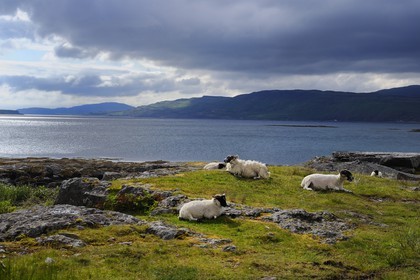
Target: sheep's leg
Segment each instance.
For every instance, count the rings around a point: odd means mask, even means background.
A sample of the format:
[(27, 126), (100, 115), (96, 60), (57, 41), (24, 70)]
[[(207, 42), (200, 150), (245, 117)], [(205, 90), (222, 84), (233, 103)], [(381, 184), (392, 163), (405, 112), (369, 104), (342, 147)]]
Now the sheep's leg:
[(303, 187), (303, 189), (313, 191), (313, 189), (306, 185)]
[(188, 219), (191, 221), (197, 221), (200, 219), (195, 218), (190, 214), (189, 213)]
[(305, 184), (303, 187), (304, 190), (308, 190), (313, 191), (312, 187), (311, 189), (312, 183), (311, 181), (309, 184)]
[(351, 193), (353, 192), (342, 187), (334, 187), (334, 190), (339, 191), (350, 193)]

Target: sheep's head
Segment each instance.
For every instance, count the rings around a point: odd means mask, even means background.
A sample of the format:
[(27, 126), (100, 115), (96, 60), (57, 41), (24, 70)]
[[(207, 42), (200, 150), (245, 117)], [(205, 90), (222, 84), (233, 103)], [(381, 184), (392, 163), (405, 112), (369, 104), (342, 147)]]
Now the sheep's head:
[(378, 170), (374, 170), (374, 173), (377, 177), (379, 175), (379, 171)]
[(239, 158), (239, 156), (237, 155), (229, 155), (229, 157), (228, 155), (224, 161), (225, 163), (229, 163)]
[(340, 176), (345, 177), (349, 182), (353, 181), (354, 178), (351, 172), (347, 170), (343, 170), (341, 171), (340, 172)]
[(226, 197), (225, 194), (219, 195), (221, 194), (217, 194), (212, 197), (217, 200), (218, 202), (219, 200), (220, 205), (223, 207), (227, 207)]

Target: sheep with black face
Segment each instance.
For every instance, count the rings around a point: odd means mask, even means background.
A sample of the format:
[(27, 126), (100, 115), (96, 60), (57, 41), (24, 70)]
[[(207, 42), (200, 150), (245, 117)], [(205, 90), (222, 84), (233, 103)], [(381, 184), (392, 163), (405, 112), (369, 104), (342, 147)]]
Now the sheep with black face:
[(226, 167), (226, 163), (222, 162), (211, 162), (207, 164), (203, 167), (204, 170), (208, 170), (223, 169)]
[(193, 221), (197, 221), (204, 218), (209, 219), (215, 219), (221, 215), (224, 211), (223, 207), (227, 207), (226, 198), (225, 194), (219, 195), (221, 194), (215, 194), (211, 200), (197, 200), (184, 203), (179, 212), (179, 219), (183, 219)]
[(346, 180), (350, 182), (354, 180), (352, 173), (347, 170), (342, 170), (338, 175), (328, 174), (312, 174), (304, 177), (301, 183), (301, 187), (306, 190), (313, 190), (317, 191), (333, 190), (337, 191), (352, 192), (344, 188), (343, 184)]
[(378, 170), (374, 170), (371, 174), (370, 176), (377, 177), (382, 177), (382, 172), (381, 172)]
[(270, 175), (267, 166), (263, 163), (257, 161), (251, 160), (245, 160), (239, 159), (239, 155), (229, 155), (224, 161), (226, 164), (226, 170), (230, 173), (236, 176), (245, 178), (249, 178), (260, 179), (258, 178), (268, 179)]

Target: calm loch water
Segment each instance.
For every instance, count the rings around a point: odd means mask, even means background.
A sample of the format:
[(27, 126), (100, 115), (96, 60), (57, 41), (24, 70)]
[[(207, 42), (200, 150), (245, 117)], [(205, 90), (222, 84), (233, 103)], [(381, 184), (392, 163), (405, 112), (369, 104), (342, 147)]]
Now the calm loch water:
[(133, 161), (167, 160), (172, 161), (207, 161), (222, 160), (229, 154), (238, 154), (241, 158), (258, 160), (271, 164), (295, 164), (304, 162), (316, 156), (328, 155), (335, 151), (409, 152), (420, 152), (420, 133), (412, 131), (420, 128), (420, 124), (390, 123), (349, 123), (257, 121), (161, 119), (137, 119), (63, 116), (20, 116), (0, 115), (0, 157), (64, 157), (109, 158), (118, 160)]

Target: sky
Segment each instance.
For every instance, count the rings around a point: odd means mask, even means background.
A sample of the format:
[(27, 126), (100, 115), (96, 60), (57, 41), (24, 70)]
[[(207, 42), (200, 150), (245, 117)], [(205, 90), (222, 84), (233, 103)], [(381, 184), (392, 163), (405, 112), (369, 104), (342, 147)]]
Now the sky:
[(365, 92), (420, 83), (420, 0), (203, 0), (0, 0), (0, 109), (17, 109), (31, 107), (55, 108), (114, 101), (139, 106), (161, 101), (204, 96), (230, 96), (268, 89), (311, 89)]

